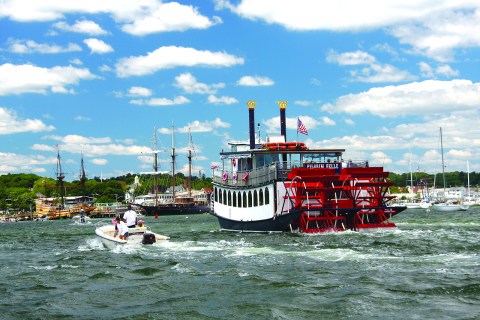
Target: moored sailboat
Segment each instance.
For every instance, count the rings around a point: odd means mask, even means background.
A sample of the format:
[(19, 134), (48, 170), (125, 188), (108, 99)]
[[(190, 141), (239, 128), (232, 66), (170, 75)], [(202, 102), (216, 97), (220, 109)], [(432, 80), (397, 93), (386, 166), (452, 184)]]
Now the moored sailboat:
[[(71, 218), (76, 215), (87, 215), (95, 209), (93, 197), (81, 196), (65, 196), (64, 181), (65, 176), (62, 170), (60, 153), (57, 148), (57, 167), (56, 171), (57, 183), (57, 188), (59, 192), (59, 197), (41, 197), (36, 199), (35, 204), (37, 218), (42, 219), (54, 220), (58, 219)], [(84, 167), (83, 156), (81, 162), (81, 173), (80, 182), (84, 184), (86, 180), (86, 177)]]
[(156, 132), (154, 132), (154, 162), (153, 166), (154, 188), (153, 193), (136, 197), (132, 202), (144, 209), (147, 215), (167, 215), (186, 214), (207, 213), (210, 211), (210, 207), (206, 204), (198, 203), (195, 199), (192, 193), (191, 180), (192, 156), (191, 145), (191, 137), (189, 131), (189, 142), (187, 158), (188, 158), (189, 173), (187, 183), (187, 190), (181, 194), (177, 191), (175, 171), (175, 164), (176, 154), (174, 144), (174, 128), (172, 124), (172, 137), (171, 160), (171, 193), (159, 193), (158, 178), (158, 152), (156, 149)]
[(441, 212), (461, 211), (465, 211), (469, 209), (469, 205), (465, 204), (460, 201), (453, 201), (449, 200), (447, 201), (445, 197), (446, 191), (446, 186), (445, 167), (444, 163), (443, 142), (443, 138), (442, 129), (440, 126), (440, 132), (441, 154), (442, 165), (443, 183), (443, 190), (444, 197), (443, 202), (435, 203), (433, 206), (434, 209)]

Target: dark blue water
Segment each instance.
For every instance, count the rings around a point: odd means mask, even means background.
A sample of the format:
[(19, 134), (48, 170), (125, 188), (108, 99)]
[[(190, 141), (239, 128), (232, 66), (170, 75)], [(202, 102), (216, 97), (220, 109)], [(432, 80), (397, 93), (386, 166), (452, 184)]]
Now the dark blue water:
[(220, 232), (215, 218), (209, 215), (173, 216), (145, 219), (153, 231), (170, 236), (172, 240), (149, 246), (118, 247), (113, 250), (105, 248), (94, 232), (95, 224), (77, 225), (70, 221), (0, 223), (0, 319), (332, 319), (346, 318), (363, 319), (480, 319), (480, 207), (466, 212), (444, 213), (408, 211), (394, 218), (399, 230), (365, 234), (350, 232), (314, 235), (282, 234), (244, 234)]

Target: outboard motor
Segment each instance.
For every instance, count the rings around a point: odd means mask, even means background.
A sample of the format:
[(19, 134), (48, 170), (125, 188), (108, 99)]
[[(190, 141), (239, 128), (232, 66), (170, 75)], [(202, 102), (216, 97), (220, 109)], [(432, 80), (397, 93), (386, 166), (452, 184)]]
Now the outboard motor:
[(152, 244), (156, 242), (155, 234), (151, 233), (144, 233), (142, 241), (142, 244)]

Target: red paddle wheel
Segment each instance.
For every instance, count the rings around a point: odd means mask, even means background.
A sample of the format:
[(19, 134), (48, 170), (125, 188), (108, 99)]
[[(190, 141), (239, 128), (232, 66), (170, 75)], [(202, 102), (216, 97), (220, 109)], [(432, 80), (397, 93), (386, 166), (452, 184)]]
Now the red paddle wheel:
[(393, 183), (386, 181), (389, 172), (384, 172), (382, 167), (357, 167), (353, 168), (343, 168), (339, 170), (324, 168), (293, 168), (288, 177), (290, 182), (285, 184), (289, 191), (285, 197), (291, 201), (294, 209), (302, 212), (299, 218), (293, 225), (304, 233), (315, 233), (331, 231), (336, 231), (387, 228), (397, 227), (388, 219), (398, 212), (386, 206), (388, 202), (395, 197), (388, 195), (388, 188)]

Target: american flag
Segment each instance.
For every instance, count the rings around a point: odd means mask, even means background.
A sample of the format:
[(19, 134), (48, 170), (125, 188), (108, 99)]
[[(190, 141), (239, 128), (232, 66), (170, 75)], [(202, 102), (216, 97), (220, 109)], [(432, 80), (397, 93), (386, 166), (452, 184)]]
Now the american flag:
[(303, 134), (308, 135), (308, 132), (305, 126), (298, 117), (298, 121), (297, 132), (299, 132)]

